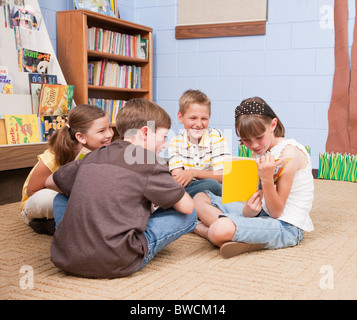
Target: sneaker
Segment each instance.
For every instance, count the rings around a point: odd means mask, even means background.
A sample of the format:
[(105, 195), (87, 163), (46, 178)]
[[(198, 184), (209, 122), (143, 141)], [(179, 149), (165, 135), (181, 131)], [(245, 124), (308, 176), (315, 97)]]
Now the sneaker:
[(36, 233), (41, 234), (54, 235), (55, 229), (55, 220), (53, 219), (49, 219), (43, 218), (41, 219), (34, 219), (29, 222), (29, 225)]
[(244, 253), (252, 251), (256, 251), (262, 249), (263, 245), (264, 244), (249, 244), (241, 242), (228, 242), (223, 244), (220, 248), (220, 253), (223, 258), (228, 258)]

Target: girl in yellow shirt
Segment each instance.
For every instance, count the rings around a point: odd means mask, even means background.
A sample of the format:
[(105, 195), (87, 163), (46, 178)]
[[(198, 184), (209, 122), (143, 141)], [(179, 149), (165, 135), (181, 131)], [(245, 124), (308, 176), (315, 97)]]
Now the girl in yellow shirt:
[(85, 147), (91, 151), (103, 146), (110, 144), (113, 136), (113, 131), (110, 125), (110, 121), (109, 117), (103, 110), (98, 107), (90, 105), (78, 105), (69, 112), (67, 122), (65, 126), (55, 132), (49, 141), (49, 148), (42, 154), (38, 156), (38, 162), (30, 172), (23, 186), (21, 205), (21, 212), (24, 222), (30, 226), (37, 233), (53, 235), (55, 228), (55, 223), (53, 217), (53, 199), (57, 193), (52, 190), (45, 188), (45, 182), (48, 176), (55, 172), (59, 167), (74, 160), (82, 148)]

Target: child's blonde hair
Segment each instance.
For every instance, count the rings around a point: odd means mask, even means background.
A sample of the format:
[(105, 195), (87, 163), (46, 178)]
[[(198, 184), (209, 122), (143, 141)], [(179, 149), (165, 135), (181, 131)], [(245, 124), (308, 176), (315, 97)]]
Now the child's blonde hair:
[(199, 90), (194, 90), (190, 89), (185, 91), (182, 95), (179, 100), (179, 111), (183, 116), (188, 106), (194, 103), (207, 106), (207, 107), (209, 111), (209, 115), (211, 115), (211, 101), (206, 94), (202, 92)]
[(68, 114), (67, 124), (63, 126), (60, 130), (55, 131), (55, 132), (51, 137), (49, 141), (49, 145), (52, 152), (54, 153), (56, 161), (59, 165), (63, 165), (70, 162), (74, 160), (77, 154), (75, 146), (79, 143), (75, 136), (78, 131), (83, 134), (87, 133), (87, 132), (91, 125), (94, 120), (101, 118), (107, 115), (103, 110), (96, 106), (92, 105), (78, 105), (71, 110)]
[(248, 139), (253, 137), (257, 137), (263, 134), (266, 130), (266, 125), (269, 125), (274, 118), (278, 119), (277, 120), (277, 125), (273, 134), (277, 137), (285, 137), (285, 129), (283, 125), (278, 117), (268, 104), (260, 97), (253, 97), (242, 101), (239, 106), (236, 107), (235, 114), (235, 127), (237, 136), (243, 139)]
[(157, 128), (161, 128), (170, 129), (171, 125), (171, 118), (165, 110), (155, 103), (145, 99), (141, 98), (136, 98), (130, 100), (126, 102), (123, 108), (119, 110), (116, 119), (116, 126), (118, 133), (119, 139), (124, 139), (125, 135), (131, 130), (135, 129), (139, 129), (145, 126), (149, 126), (155, 133)]

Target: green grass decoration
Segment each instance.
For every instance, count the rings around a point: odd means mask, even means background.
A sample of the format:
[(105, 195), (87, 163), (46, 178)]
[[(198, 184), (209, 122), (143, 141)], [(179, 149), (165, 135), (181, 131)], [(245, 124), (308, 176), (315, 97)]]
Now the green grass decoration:
[[(252, 155), (252, 151), (244, 146), (245, 145), (239, 145), (238, 150), (238, 156), (243, 157), (249, 157), (249, 159)], [(306, 150), (309, 154), (311, 157), (311, 147), (309, 146), (305, 146)]]
[(336, 180), (352, 182), (357, 182), (357, 155), (335, 153), (320, 153), (319, 157), (319, 161), (318, 178), (321, 179)]
[(250, 158), (252, 155), (252, 150), (251, 150), (247, 148), (243, 145), (239, 145), (238, 150), (238, 156), (243, 157), (245, 157)]

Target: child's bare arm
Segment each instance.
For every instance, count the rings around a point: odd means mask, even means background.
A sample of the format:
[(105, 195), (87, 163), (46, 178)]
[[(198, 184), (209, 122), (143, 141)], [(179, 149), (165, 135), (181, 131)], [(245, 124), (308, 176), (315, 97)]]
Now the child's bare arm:
[(45, 184), (46, 188), (47, 188), (51, 189), (60, 193), (62, 193), (62, 191), (58, 188), (53, 179), (53, 174), (51, 174), (46, 180)]
[(193, 178), (195, 178), (199, 180), (208, 179), (212, 179), (216, 180), (220, 183), (222, 183), (223, 170), (209, 171), (205, 170), (187, 169), (186, 170), (180, 169), (174, 169), (176, 170), (172, 170), (172, 175), (177, 182), (185, 187), (186, 186), (190, 183)]
[(34, 170), (29, 181), (27, 189), (27, 194), (29, 197), (36, 193), (38, 191), (45, 188), (45, 182), (47, 178), (51, 175), (51, 172), (49, 168), (44, 164), (42, 160), (37, 164), (37, 165)]
[[(291, 159), (285, 168), (281, 176), (278, 180), (275, 188), (274, 184), (273, 177), (269, 178), (269, 174), (265, 174), (271, 170), (267, 168), (270, 166), (271, 167), (278, 164), (280, 162), (276, 162), (272, 159), (266, 161), (261, 168), (261, 179), (264, 197), (270, 215), (274, 218), (279, 218), (283, 211), (288, 197), (290, 193), (291, 187), (294, 179), (295, 173), (299, 170), (301, 159), (302, 153), (295, 147), (291, 146), (287, 146), (281, 155), (282, 158), (291, 158)], [(258, 167), (263, 165), (259, 164)], [(267, 170), (264, 174), (264, 170)]]
[(187, 192), (185, 192), (185, 193), (181, 199), (174, 205), (173, 206), (176, 210), (182, 213), (186, 214), (190, 214), (193, 212), (194, 206), (194, 202), (193, 200)]

